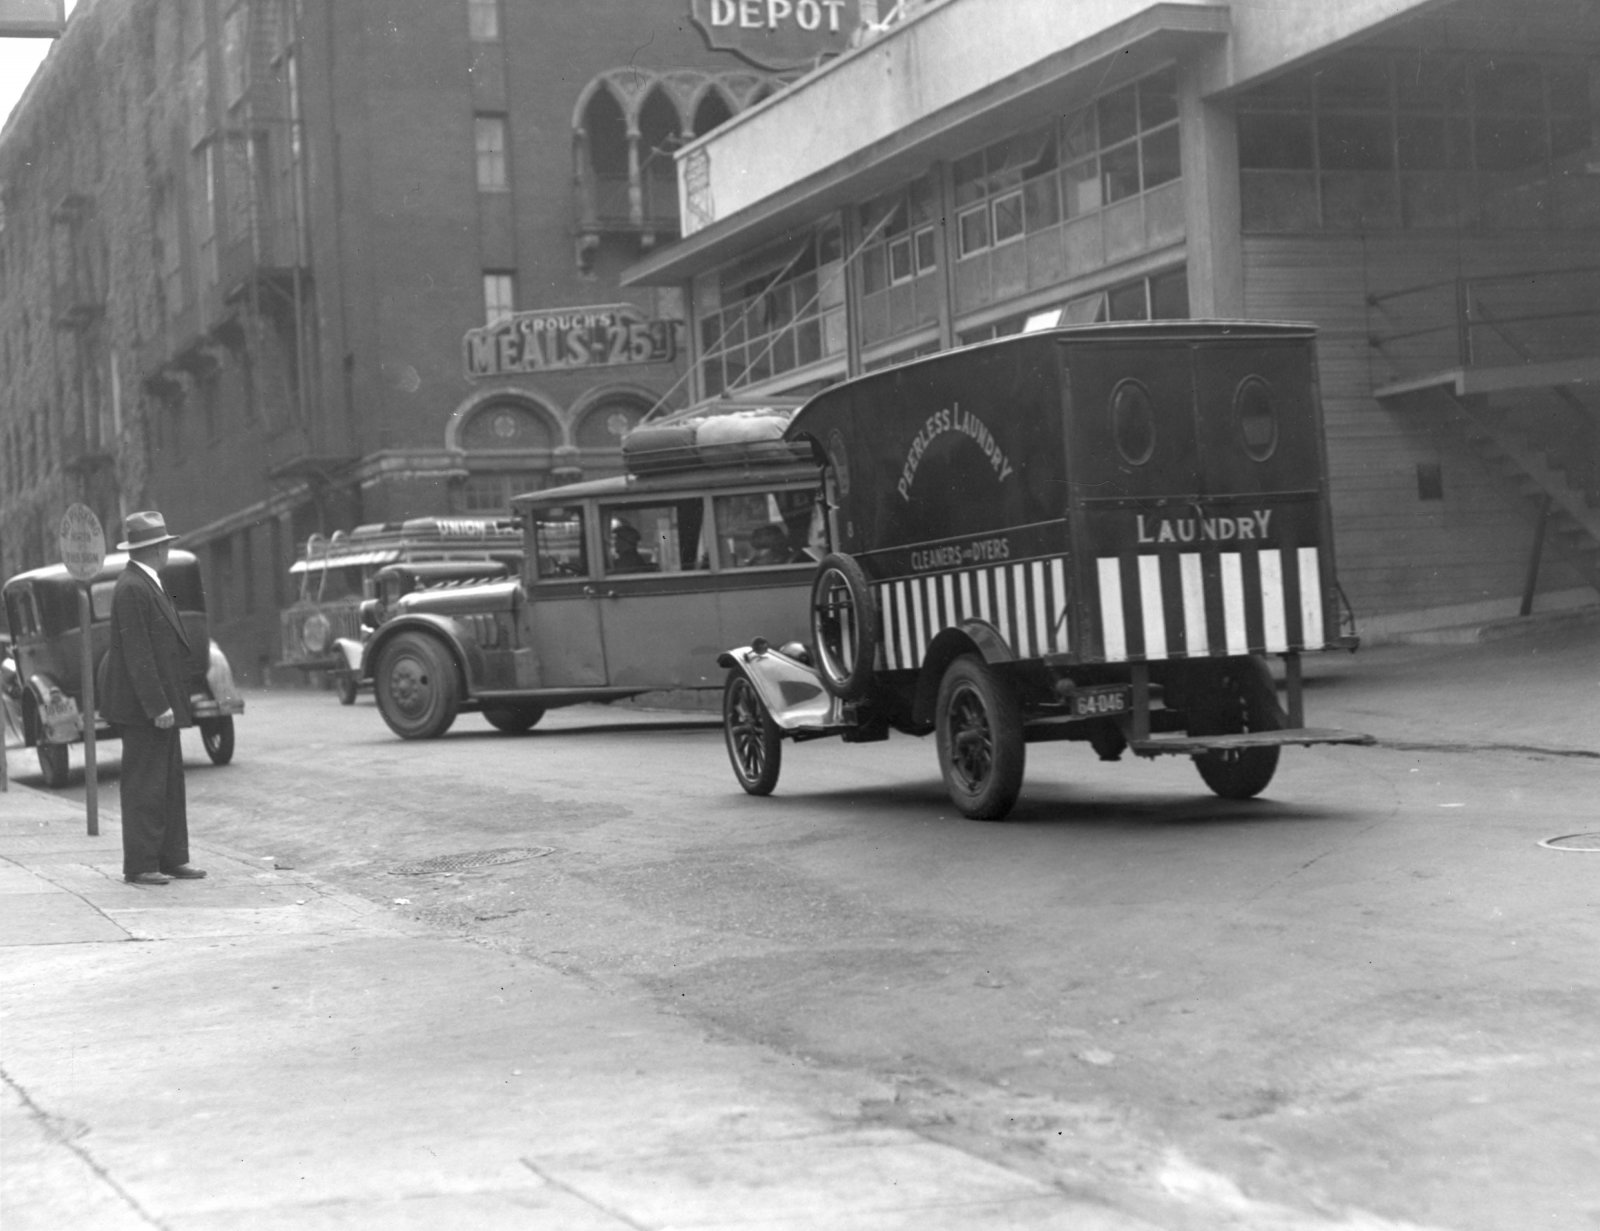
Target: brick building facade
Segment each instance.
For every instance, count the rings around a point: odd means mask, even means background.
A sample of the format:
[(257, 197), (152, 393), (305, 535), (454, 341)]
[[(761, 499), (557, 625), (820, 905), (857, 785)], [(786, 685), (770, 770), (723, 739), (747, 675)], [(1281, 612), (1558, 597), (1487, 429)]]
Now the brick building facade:
[[(511, 493), (617, 468), (619, 434), (658, 404), (683, 402), (682, 299), (676, 289), (622, 291), (618, 271), (679, 231), (672, 149), (765, 97), (792, 75), (713, 47), (694, 19), (699, 0), (597, 0), (570, 6), (523, 0), (82, 0), (0, 139), (0, 575), (55, 560), (57, 520), (70, 501), (93, 506), (115, 543), (122, 512), (158, 506), (203, 562), (215, 633), (244, 679), (263, 681), (276, 657), (277, 610), (290, 599), (287, 567), (308, 535), (419, 515), (506, 513)], [(551, 311), (527, 324), (551, 344), (469, 374), (464, 338), (509, 312)]]

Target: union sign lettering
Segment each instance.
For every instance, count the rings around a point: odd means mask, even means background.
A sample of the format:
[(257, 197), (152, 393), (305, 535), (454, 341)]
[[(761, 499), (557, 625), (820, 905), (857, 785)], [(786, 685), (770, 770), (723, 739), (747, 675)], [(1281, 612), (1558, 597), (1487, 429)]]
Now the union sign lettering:
[(691, 17), (713, 49), (730, 51), (760, 67), (778, 70), (806, 66), (821, 56), (841, 53), (848, 48), (848, 40), (860, 23), (860, 0), (690, 0)]
[(465, 334), (463, 340), (464, 374), (472, 380), (515, 373), (671, 362), (677, 357), (681, 320), (648, 318), (632, 304), (614, 304), (513, 313)]

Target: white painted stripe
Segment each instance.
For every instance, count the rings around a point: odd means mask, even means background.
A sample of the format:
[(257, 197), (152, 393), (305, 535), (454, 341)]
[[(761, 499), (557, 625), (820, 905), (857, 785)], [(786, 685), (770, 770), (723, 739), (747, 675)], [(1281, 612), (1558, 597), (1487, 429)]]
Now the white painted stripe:
[(1182, 553), (1179, 558), (1184, 617), (1184, 625), (1187, 655), (1191, 657), (1207, 656), (1210, 652), (1201, 555), (1197, 553)]
[(1030, 565), (1034, 620), (1037, 641), (1036, 652), (1041, 655), (1050, 651), (1051, 644), (1051, 629), (1048, 596), (1045, 579), (1045, 563), (1041, 560), (1035, 560)]
[(975, 611), (972, 592), (974, 575), (973, 571), (964, 571), (959, 575), (960, 593), (960, 614), (963, 619), (970, 618), (974, 615)]
[(920, 664), (923, 658), (924, 636), (924, 623), (921, 578), (912, 578), (908, 582), (910, 615), (910, 626), (911, 636), (907, 646), (911, 663)]
[(955, 604), (955, 579), (953, 574), (945, 574), (942, 580), (942, 586), (944, 601), (941, 622), (941, 629), (954, 626), (958, 621), (958, 616)]
[(1304, 648), (1312, 650), (1320, 649), (1326, 644), (1322, 613), (1322, 591), (1320, 578), (1318, 548), (1301, 546), (1298, 550), (1299, 594), (1302, 622)]
[(1141, 554), (1138, 558), (1140, 598), (1145, 647), (1144, 653), (1147, 660), (1162, 660), (1168, 658), (1168, 650), (1159, 556)]
[(1238, 553), (1224, 553), (1220, 556), (1223, 596), (1225, 639), (1226, 649), (1229, 656), (1248, 653), (1248, 637), (1242, 569), (1242, 556)]
[(1067, 590), (1066, 586), (1064, 562), (1059, 556), (1050, 561), (1050, 573), (1053, 583), (1053, 593), (1054, 617), (1051, 628), (1051, 646), (1055, 651), (1065, 653), (1070, 649), (1067, 623), (1068, 617)]
[(990, 568), (978, 569), (975, 576), (977, 592), (977, 608), (979, 616), (986, 621), (993, 623), (992, 608), (990, 597), (990, 588), (994, 570)]
[(995, 624), (1016, 653), (1021, 654), (1011, 619), (1011, 608), (1008, 592), (1006, 571), (997, 568), (994, 572), (996, 605)]
[(1264, 648), (1270, 652), (1282, 652), (1288, 649), (1281, 553), (1276, 549), (1263, 549), (1258, 553), (1264, 632)]
[(1126, 661), (1127, 653), (1119, 559), (1115, 557), (1101, 557), (1096, 560), (1100, 595), (1101, 627), (1106, 662)]

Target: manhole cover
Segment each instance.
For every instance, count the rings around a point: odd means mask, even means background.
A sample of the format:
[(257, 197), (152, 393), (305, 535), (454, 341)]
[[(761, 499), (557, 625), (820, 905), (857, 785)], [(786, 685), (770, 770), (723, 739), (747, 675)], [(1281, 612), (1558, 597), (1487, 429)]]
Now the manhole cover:
[(1586, 832), (1549, 838), (1539, 842), (1540, 846), (1553, 850), (1581, 852), (1600, 852), (1600, 832)]
[(550, 854), (554, 848), (534, 847), (530, 848), (505, 848), (437, 856), (392, 868), (392, 875), (421, 875), (461, 871), (528, 860)]

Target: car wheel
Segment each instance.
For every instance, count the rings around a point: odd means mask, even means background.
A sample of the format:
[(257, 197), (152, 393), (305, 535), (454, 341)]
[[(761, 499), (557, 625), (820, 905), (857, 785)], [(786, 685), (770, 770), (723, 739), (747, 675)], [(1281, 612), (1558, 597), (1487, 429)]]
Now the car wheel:
[(70, 765), (69, 746), (64, 744), (40, 743), (36, 747), (45, 786), (51, 789), (58, 789), (68, 785)]
[(212, 763), (219, 766), (228, 764), (233, 757), (235, 744), (234, 722), (230, 715), (221, 718), (200, 720), (198, 724), (204, 748)]
[(445, 646), (437, 638), (408, 631), (395, 637), (382, 651), (374, 681), (379, 710), (389, 727), (404, 739), (433, 739), (445, 733), (456, 719), (462, 687), (456, 665)]
[(520, 705), (518, 706), (486, 706), (483, 711), (486, 721), (497, 730), (510, 734), (521, 734), (530, 730), (541, 721), (546, 711), (542, 705)]
[(968, 819), (1002, 820), (1010, 811), (1019, 795), (1024, 773), (1025, 754), (1020, 705), (1013, 688), (978, 656), (969, 654), (956, 658), (945, 671), (937, 697), (936, 738), (941, 768), (950, 799)]
[(355, 676), (349, 672), (338, 675), (336, 682), (337, 691), (340, 704), (344, 706), (351, 706), (355, 704), (358, 695), (359, 685)]
[(751, 681), (741, 671), (731, 671), (725, 686), (723, 702), (723, 718), (726, 746), (735, 777), (746, 792), (756, 796), (769, 795), (775, 787), (781, 770), (782, 747), (780, 731)]
[[(1229, 659), (1219, 665), (1207, 701), (1187, 723), (1190, 735), (1228, 734), (1284, 729), (1288, 719), (1277, 700), (1275, 684), (1265, 662), (1255, 658)], [(1280, 750), (1277, 746), (1207, 752), (1194, 757), (1195, 766), (1206, 785), (1219, 797), (1235, 800), (1252, 799), (1268, 786), (1278, 766)]]
[(857, 700), (866, 694), (871, 684), (879, 641), (879, 621), (875, 598), (861, 567), (850, 555), (832, 552), (821, 561), (811, 589), (811, 626), (821, 680), (831, 694), (844, 700)]

